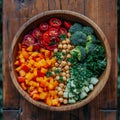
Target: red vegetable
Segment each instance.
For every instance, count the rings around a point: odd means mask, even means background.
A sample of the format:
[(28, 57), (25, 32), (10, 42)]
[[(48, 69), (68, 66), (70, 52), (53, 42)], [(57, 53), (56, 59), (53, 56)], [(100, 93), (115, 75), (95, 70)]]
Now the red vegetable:
[(31, 69), (26, 65), (23, 65), (21, 69), (25, 71), (26, 72), (27, 72)]
[(60, 27), (62, 23), (60, 19), (56, 18), (51, 18), (49, 22), (50, 26), (52, 26), (58, 28)]
[(49, 30), (49, 35), (52, 36), (58, 36), (58, 29), (57, 28), (51, 27)]
[(27, 46), (33, 45), (35, 42), (35, 40), (33, 36), (29, 34), (25, 35), (25, 36), (23, 40), (23, 44)]
[(62, 27), (61, 29), (60, 27), (59, 34), (66, 34), (67, 37), (67, 30), (66, 29)]
[(39, 43), (35, 43), (34, 45), (33, 43), (33, 50), (36, 51), (40, 50), (40, 44)]
[(49, 27), (49, 26), (46, 22), (42, 22), (44, 23), (41, 23), (39, 27), (41, 31), (47, 31)]
[(69, 29), (72, 25), (70, 22), (66, 21), (63, 22), (65, 23), (63, 23), (66, 28)]
[(37, 28), (32, 31), (32, 35), (35, 39), (39, 39), (42, 35), (42, 32)]
[(18, 76), (18, 82), (24, 82), (25, 80), (25, 78), (21, 76)]

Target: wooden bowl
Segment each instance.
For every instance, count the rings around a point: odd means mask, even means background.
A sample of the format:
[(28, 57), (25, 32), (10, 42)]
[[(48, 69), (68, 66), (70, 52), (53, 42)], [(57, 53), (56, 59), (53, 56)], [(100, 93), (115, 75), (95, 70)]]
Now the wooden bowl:
[[(105, 85), (109, 77), (111, 66), (111, 52), (108, 41), (107, 40), (104, 34), (98, 26), (91, 20), (83, 15), (80, 14), (72, 11), (62, 10), (54, 10), (50, 11), (47, 11), (39, 14), (29, 20), (19, 29), (14, 38), (12, 42), (11, 47), (9, 54), (9, 70), (12, 80), (12, 81), (17, 89), (24, 98), (28, 100), (28, 101), (36, 106), (49, 110), (56, 111), (64, 111), (76, 109), (81, 107), (85, 105), (94, 99), (101, 91)], [(101, 40), (103, 45), (105, 48), (106, 52), (107, 64), (106, 68), (102, 74), (99, 78), (99, 82), (94, 88), (94, 90), (89, 93), (88, 97), (81, 101), (76, 102), (78, 103), (72, 104), (62, 105), (59, 107), (51, 107), (46, 104), (42, 102), (33, 100), (21, 87), (17, 81), (17, 73), (16, 73), (14, 64), (18, 49), (18, 43), (22, 41), (24, 36), (36, 26), (37, 26), (43, 21), (49, 20), (51, 17), (55, 17), (74, 22), (79, 22), (85, 25), (91, 26), (94, 30), (97, 37)]]

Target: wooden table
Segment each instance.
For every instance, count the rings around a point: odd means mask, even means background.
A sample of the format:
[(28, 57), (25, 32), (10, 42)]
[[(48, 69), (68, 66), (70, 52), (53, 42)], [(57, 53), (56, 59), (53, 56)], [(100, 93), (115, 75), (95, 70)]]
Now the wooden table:
[[(116, 120), (117, 112), (117, 57), (117, 4), (116, 0), (4, 0), (3, 3), (3, 114), (4, 120)], [(90, 103), (83, 107), (79, 109), (66, 112), (54, 112), (41, 109), (34, 106), (25, 100), (17, 91), (14, 86), (12, 82), (9, 74), (8, 63), (8, 55), (11, 43), (14, 36), (16, 32), (23, 23), (24, 23), (33, 16), (44, 11), (50, 10), (54, 10), (52, 9), (63, 9), (72, 10), (83, 14), (87, 16), (97, 23), (106, 35), (110, 44), (110, 45), (112, 52), (112, 67), (110, 76), (108, 81), (105, 87), (101, 93)]]

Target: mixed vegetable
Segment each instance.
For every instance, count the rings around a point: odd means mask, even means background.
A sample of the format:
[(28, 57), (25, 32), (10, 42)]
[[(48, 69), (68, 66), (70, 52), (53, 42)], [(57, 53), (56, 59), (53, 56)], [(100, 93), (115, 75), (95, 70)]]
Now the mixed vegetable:
[(89, 26), (85, 26), (79, 23), (72, 23), (69, 21), (61, 20), (57, 18), (52, 18), (48, 21), (42, 22), (39, 26), (23, 37), (23, 41), (19, 45), (19, 50), (16, 59), (15, 64), (18, 75), (17, 79), (22, 89), (26, 91), (29, 95), (29, 96), (35, 100), (44, 102), (50, 106), (59, 106), (63, 104), (71, 104), (81, 100), (88, 96), (89, 92), (94, 89), (94, 87), (99, 81), (99, 77), (105, 69), (107, 64), (105, 54), (105, 50), (103, 46), (100, 41), (95, 34), (93, 28)]

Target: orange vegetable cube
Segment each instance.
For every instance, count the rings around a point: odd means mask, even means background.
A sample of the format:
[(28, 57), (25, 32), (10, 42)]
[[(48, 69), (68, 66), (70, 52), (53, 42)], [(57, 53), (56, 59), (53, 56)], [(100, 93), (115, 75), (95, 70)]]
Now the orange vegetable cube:
[(40, 99), (40, 95), (38, 94), (33, 94), (32, 98), (35, 100), (39, 100)]
[(33, 50), (33, 46), (32, 45), (28, 47), (27, 50), (28, 51), (32, 52)]
[(20, 70), (19, 73), (21, 77), (22, 75), (22, 77), (26, 75), (26, 72), (24, 70)]
[(41, 68), (41, 73), (42, 73), (46, 74), (48, 70), (49, 69)]
[(47, 93), (46, 92), (42, 92), (41, 94), (40, 92), (40, 99), (42, 100), (46, 99), (47, 95)]
[(20, 84), (23, 90), (27, 90), (27, 88), (24, 82), (23, 82)]

